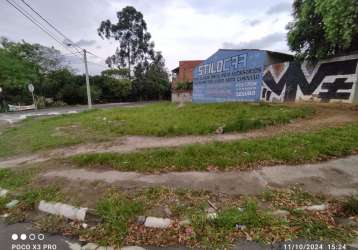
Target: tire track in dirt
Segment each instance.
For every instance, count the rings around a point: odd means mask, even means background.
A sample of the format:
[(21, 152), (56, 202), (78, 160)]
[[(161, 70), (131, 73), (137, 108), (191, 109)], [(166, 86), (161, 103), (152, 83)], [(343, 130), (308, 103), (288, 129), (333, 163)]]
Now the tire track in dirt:
[(37, 163), (46, 161), (52, 159), (69, 157), (81, 154), (96, 153), (106, 153), (110, 152), (117, 153), (125, 153), (132, 152), (143, 149), (158, 148), (178, 147), (191, 144), (203, 144), (213, 142), (226, 142), (247, 139), (252, 139), (270, 137), (295, 132), (304, 132), (315, 131), (322, 128), (341, 126), (346, 123), (358, 121), (358, 111), (347, 109), (341, 109), (329, 106), (327, 107), (316, 107), (316, 114), (312, 117), (308, 119), (297, 119), (288, 124), (272, 126), (243, 133), (234, 133), (211, 135), (189, 136), (165, 137), (137, 136), (126, 136), (117, 138), (110, 142), (81, 144), (27, 155), (18, 156), (0, 160), (0, 168), (6, 168), (17, 167), (32, 163)]

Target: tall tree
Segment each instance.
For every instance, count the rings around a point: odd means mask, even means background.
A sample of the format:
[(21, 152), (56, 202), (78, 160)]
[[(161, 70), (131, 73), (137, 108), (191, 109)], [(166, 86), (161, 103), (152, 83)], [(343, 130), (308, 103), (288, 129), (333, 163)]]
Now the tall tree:
[(163, 57), (160, 52), (156, 52), (151, 62), (147, 64), (138, 64), (135, 68), (135, 79), (133, 85), (133, 91), (135, 91), (134, 95), (139, 96), (141, 100), (144, 99), (148, 100), (155, 99), (162, 99), (170, 97), (170, 87), (168, 75), (167, 71), (165, 67), (165, 62)]
[(119, 46), (116, 50), (115, 54), (107, 58), (106, 62), (109, 66), (118, 65), (122, 67), (128, 68), (129, 78), (131, 75), (131, 71), (138, 63), (142, 63), (151, 59), (154, 55), (154, 43), (150, 41), (151, 37), (150, 33), (147, 30), (147, 25), (141, 12), (137, 11), (134, 7), (128, 6), (117, 12), (118, 23), (112, 23), (110, 20), (102, 21), (97, 33), (103, 38), (118, 40)]
[(341, 53), (345, 53), (358, 50), (358, 5), (356, 0), (295, 0), (293, 4), (293, 13), (294, 21), (288, 24), (287, 29), (289, 30), (288, 35), (288, 44), (291, 50), (294, 51), (299, 59), (303, 59), (316, 60), (321, 59)]

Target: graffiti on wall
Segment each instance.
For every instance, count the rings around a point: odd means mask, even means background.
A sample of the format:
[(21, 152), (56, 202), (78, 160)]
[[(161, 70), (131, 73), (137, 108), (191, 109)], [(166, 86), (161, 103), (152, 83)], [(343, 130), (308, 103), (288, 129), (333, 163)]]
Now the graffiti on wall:
[(262, 87), (261, 92), (261, 100), (266, 101), (277, 101), (281, 102), (286, 101), (311, 100), (326, 102), (334, 101), (353, 102), (354, 95), (357, 79), (357, 69), (358, 55), (348, 57), (338, 58), (320, 62), (313, 66), (307, 62), (300, 64), (297, 62), (289, 62), (271, 65), (264, 70)]
[(264, 52), (258, 51), (236, 50), (220, 50), (196, 67), (193, 73), (193, 102), (212, 102), (235, 101), (259, 101), (260, 99), (262, 77), (264, 56), (265, 56)]

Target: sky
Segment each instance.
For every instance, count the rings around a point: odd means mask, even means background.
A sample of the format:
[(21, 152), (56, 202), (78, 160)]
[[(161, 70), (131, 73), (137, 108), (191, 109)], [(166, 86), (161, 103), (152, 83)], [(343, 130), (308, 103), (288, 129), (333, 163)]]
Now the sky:
[[(143, 13), (149, 31), (155, 44), (155, 49), (162, 52), (166, 62), (166, 67), (171, 70), (178, 66), (179, 60), (189, 60), (206, 59), (221, 48), (230, 49), (264, 49), (282, 52), (289, 52), (286, 39), (286, 24), (292, 20), (291, 13), (292, 0), (138, 0), (24, 0), (80, 47), (84, 48), (96, 55), (89, 55), (89, 68), (90, 74), (97, 74), (107, 67), (103, 60), (113, 54), (117, 45), (116, 41), (103, 39), (98, 36), (97, 29), (103, 20), (117, 21), (116, 13), (126, 6), (133, 6)], [(38, 43), (48, 46), (53, 46), (66, 54), (66, 61), (79, 73), (84, 73), (84, 67), (81, 59), (73, 55), (18, 12), (4, 0), (0, 0), (0, 35), (15, 41), (24, 40), (31, 43)], [(8, 0), (24, 6), (21, 0)], [(63, 40), (59, 35), (58, 40)]]

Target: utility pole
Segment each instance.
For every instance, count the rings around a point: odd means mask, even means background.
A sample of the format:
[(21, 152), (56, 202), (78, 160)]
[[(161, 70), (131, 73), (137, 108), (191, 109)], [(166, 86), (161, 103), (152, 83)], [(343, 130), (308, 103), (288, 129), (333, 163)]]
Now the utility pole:
[(87, 57), (86, 53), (87, 53), (86, 49), (83, 49), (84, 57), (85, 68), (86, 80), (87, 95), (88, 103), (88, 108), (91, 109), (92, 109), (92, 105), (91, 94), (89, 80), (88, 68), (87, 61)]

